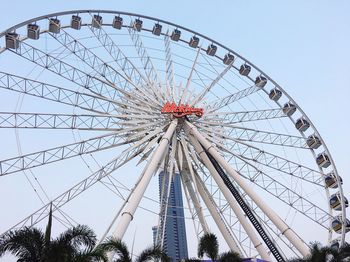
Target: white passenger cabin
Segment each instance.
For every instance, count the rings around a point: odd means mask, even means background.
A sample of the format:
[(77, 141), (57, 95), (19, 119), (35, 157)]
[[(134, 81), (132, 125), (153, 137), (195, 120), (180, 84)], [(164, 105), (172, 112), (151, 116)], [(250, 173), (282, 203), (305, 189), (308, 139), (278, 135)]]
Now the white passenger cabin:
[(72, 15), (71, 22), (71, 28), (76, 29), (74, 30), (79, 30), (81, 29), (82, 21), (81, 17), (77, 15)]
[(35, 40), (38, 40), (40, 36), (40, 27), (38, 25), (34, 24), (31, 24), (27, 25), (27, 34), (28, 38)]

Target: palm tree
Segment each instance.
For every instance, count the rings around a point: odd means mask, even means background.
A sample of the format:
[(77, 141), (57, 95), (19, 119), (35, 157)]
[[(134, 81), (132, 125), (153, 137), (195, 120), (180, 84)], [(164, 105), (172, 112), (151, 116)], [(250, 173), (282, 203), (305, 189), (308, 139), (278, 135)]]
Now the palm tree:
[(346, 243), (345, 244), (345, 245), (340, 248), (338, 252), (339, 258), (343, 260), (344, 261), (350, 261), (350, 244)]
[(40, 230), (41, 229), (25, 227), (22, 229), (11, 231), (3, 235), (0, 239), (0, 257), (6, 253), (10, 253), (17, 257), (18, 261), (25, 262), (69, 262), (83, 262), (101, 260), (108, 261), (102, 252), (92, 250), (96, 243), (96, 236), (92, 230), (86, 226), (80, 225), (73, 227), (62, 233), (55, 239), (51, 239), (52, 215), (52, 211), (50, 207), (49, 221), (45, 233)]
[[(114, 238), (108, 238), (108, 239), (96, 247), (95, 251), (108, 253), (113, 252), (118, 258), (113, 262), (132, 262), (131, 254), (130, 253), (127, 246), (126, 245), (122, 240)], [(136, 262), (144, 262), (149, 261), (158, 260), (166, 262), (166, 261), (170, 261), (166, 254), (157, 246), (153, 246), (142, 251), (135, 261)]]
[(219, 247), (217, 237), (212, 233), (207, 233), (202, 236), (199, 241), (198, 248), (198, 257), (201, 258), (205, 255), (214, 261), (225, 262), (239, 262), (242, 260), (241, 259), (240, 255), (234, 252), (230, 251), (223, 253), (219, 255)]
[(221, 254), (220, 255), (219, 260), (217, 261), (222, 262), (241, 262), (242, 260), (242, 259), (238, 253), (231, 251), (227, 251), (229, 252), (225, 252)]
[(312, 262), (325, 261), (332, 262), (345, 261), (349, 261), (350, 255), (350, 245), (346, 244), (342, 247), (338, 249), (334, 249), (326, 246), (321, 246), (320, 243), (314, 242), (316, 243), (312, 243), (310, 250), (310, 254), (305, 258), (299, 258), (288, 260), (291, 262)]
[(218, 241), (216, 235), (212, 233), (205, 233), (200, 239), (198, 245), (198, 257), (201, 258), (205, 255), (211, 259), (211, 260), (215, 260), (218, 258), (218, 254), (219, 250)]

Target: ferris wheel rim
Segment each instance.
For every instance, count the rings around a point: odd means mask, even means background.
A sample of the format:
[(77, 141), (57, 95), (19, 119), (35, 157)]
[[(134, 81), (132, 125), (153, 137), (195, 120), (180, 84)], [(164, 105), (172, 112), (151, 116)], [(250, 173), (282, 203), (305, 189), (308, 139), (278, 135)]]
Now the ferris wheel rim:
[[(315, 127), (311, 121), (300, 107), (288, 94), (285, 90), (281, 87), (271, 78), (260, 69), (252, 63), (237, 53), (218, 42), (201, 34), (189, 29), (175, 24), (167, 21), (148, 16), (137, 14), (125, 12), (105, 10), (71, 10), (73, 11), (68, 11), (50, 14), (32, 19), (26, 21), (9, 28), (0, 34), (0, 37), (2, 37), (8, 33), (28, 24), (29, 23), (44, 19), (50, 18), (54, 16), (60, 16), (79, 13), (98, 13), (100, 14), (105, 13), (125, 15), (128, 15), (136, 17), (140, 17), (168, 24), (169, 25), (177, 27), (202, 37), (209, 41), (210, 41), (225, 49), (231, 53), (235, 55), (255, 68), (259, 72), (264, 76), (265, 76), (288, 97), (290, 101), (294, 102), (294, 103), (302, 115), (310, 122), (311, 126), (315, 132), (314, 133), (318, 135), (322, 142), (322, 146), (325, 148), (325, 152), (327, 152), (333, 167), (334, 171), (339, 179), (334, 161), (329, 151), (320, 134)], [(343, 217), (346, 221), (345, 205), (344, 201), (342, 201), (343, 209)], [(341, 197), (343, 197), (342, 186), (338, 178), (338, 187), (341, 192)], [(305, 137), (305, 133), (301, 132), (300, 133)], [(280, 108), (283, 107), (279, 104)], [(291, 117), (290, 117), (293, 123), (294, 123)]]

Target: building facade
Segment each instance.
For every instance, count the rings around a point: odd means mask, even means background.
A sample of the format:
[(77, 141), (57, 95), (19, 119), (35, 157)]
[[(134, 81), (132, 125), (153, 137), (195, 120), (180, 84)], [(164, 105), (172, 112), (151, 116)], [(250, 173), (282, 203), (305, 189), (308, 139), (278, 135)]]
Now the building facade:
[[(163, 248), (167, 255), (174, 261), (179, 261), (182, 259), (188, 258), (188, 254), (185, 223), (183, 204), (182, 190), (180, 174), (175, 173), (171, 182), (170, 195), (169, 194), (168, 205), (166, 209), (164, 205), (161, 205), (161, 217), (160, 230), (157, 226), (152, 228), (153, 232), (153, 239), (155, 244), (157, 244), (157, 234), (162, 235), (161, 229), (164, 222), (165, 221)], [(168, 177), (163, 171), (159, 173), (159, 188), (160, 202), (164, 204), (164, 197), (166, 197), (168, 190), (167, 186), (169, 185)], [(166, 217), (165, 214), (165, 209), (166, 211)], [(162, 196), (164, 196), (163, 198), (162, 202)]]

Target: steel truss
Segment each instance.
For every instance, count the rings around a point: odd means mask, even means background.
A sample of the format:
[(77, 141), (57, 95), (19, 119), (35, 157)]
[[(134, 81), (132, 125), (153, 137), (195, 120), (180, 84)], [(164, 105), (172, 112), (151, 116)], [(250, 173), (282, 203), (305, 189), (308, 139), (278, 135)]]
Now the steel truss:
[[(69, 202), (99, 182), (122, 200), (117, 213), (101, 239), (107, 237), (115, 226), (113, 237), (122, 238), (135, 216), (137, 208), (143, 208), (158, 218), (157, 243), (164, 244), (166, 219), (171, 181), (176, 171), (180, 173), (183, 192), (187, 202), (185, 217), (193, 221), (197, 238), (206, 233), (219, 230), (230, 249), (248, 257), (256, 256), (268, 260), (285, 261), (290, 254), (301, 257), (308, 255), (309, 251), (306, 241), (299, 236), (300, 231), (291, 221), (290, 213), (294, 212), (298, 219), (328, 234), (328, 242), (336, 240), (343, 244), (345, 240), (346, 211), (341, 182), (332, 158), (323, 140), (310, 120), (297, 104), (283, 89), (256, 66), (236, 53), (213, 40), (188, 29), (162, 20), (122, 12), (81, 10), (53, 14), (24, 22), (0, 34), (7, 37), (6, 48), (0, 50), (25, 61), (42, 71), (35, 77), (0, 71), (0, 89), (10, 94), (19, 94), (44, 104), (55, 103), (51, 113), (34, 113), (22, 108), (20, 101), (16, 112), (0, 112), (0, 131), (15, 129), (20, 150), (19, 129), (60, 130), (75, 130), (74, 134), (94, 134), (90, 139), (77, 139), (75, 143), (65, 144), (0, 160), (0, 176), (30, 172), (40, 186), (40, 182), (34, 175), (35, 169), (75, 157), (81, 157), (88, 167), (87, 154), (95, 161), (94, 155), (102, 151), (106, 155), (120, 149), (118, 156), (113, 158), (89, 176), (56, 197), (6, 231), (35, 226), (49, 215), (50, 206), (55, 214)], [(42, 28), (39, 39), (28, 40), (28, 36), (5, 35), (9, 32), (21, 32), (22, 26), (52, 22), (51, 17), (81, 15), (84, 21), (79, 29), (73, 30), (67, 25), (54, 24), (56, 30)], [(140, 205), (151, 179), (160, 170), (166, 171), (160, 200), (148, 199), (161, 207), (156, 211)], [(111, 175), (136, 158), (143, 169), (133, 188), (127, 187)], [(166, 101), (203, 108), (205, 112), (201, 118), (191, 114), (178, 118), (171, 113), (160, 114)], [(303, 158), (307, 153), (316, 158), (320, 151), (327, 155), (329, 162), (319, 168)], [(327, 202), (334, 190), (340, 193), (341, 212), (332, 211)], [(97, 20), (101, 14), (123, 16), (122, 25), (103, 23)], [(340, 238), (333, 236), (331, 225), (340, 215), (342, 227)], [(294, 130), (280, 131), (283, 127), (273, 127), (278, 122), (287, 129), (284, 123), (288, 121), (296, 128), (298, 120), (302, 118), (304, 125)], [(333, 172), (337, 189), (325, 188), (324, 175)], [(49, 80), (40, 80), (40, 74), (53, 74), (65, 84), (51, 84)], [(43, 34), (59, 48), (55, 50), (43, 48), (40, 44)], [(270, 205), (270, 198), (284, 209), (288, 209), (288, 214), (278, 214)], [(320, 196), (320, 191), (326, 194), (325, 206), (311, 197)], [(72, 109), (73, 113), (55, 111), (62, 106)], [(148, 28), (149, 23), (139, 24), (140, 18), (155, 24), (154, 28)], [(138, 57), (128, 56), (128, 48), (132, 48)], [(310, 135), (317, 137), (317, 144), (310, 144)], [(287, 102), (294, 111), (287, 112), (285, 106)], [(90, 48), (89, 40), (98, 44)], [(303, 156), (289, 157), (291, 152)], [(153, 30), (161, 23), (160, 32)], [(185, 55), (177, 54), (178, 50), (184, 50)], [(89, 36), (82, 38), (81, 30)], [(60, 223), (70, 224), (67, 218)], [(175, 72), (182, 65), (183, 72)], [(192, 39), (184, 39), (191, 33)]]

